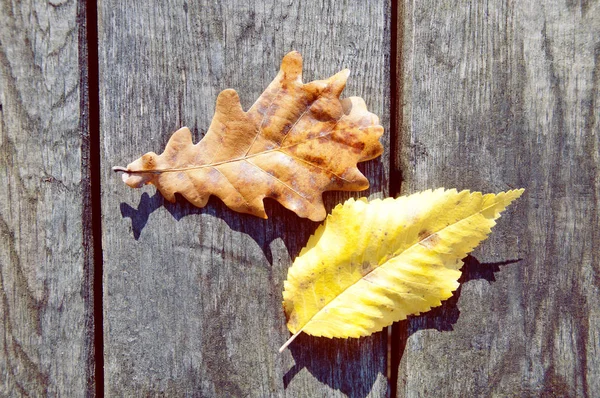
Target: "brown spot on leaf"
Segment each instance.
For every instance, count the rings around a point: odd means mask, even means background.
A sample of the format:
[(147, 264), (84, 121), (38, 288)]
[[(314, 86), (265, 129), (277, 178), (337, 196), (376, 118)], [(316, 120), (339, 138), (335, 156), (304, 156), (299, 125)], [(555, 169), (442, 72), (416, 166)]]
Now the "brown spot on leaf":
[(328, 143), (329, 139), (328, 137), (320, 136), (317, 140), (320, 145), (326, 145)]
[(284, 136), (288, 134), (289, 131), (293, 125), (291, 122), (287, 122), (282, 126), (281, 131)]
[(311, 282), (313, 281), (304, 281), (299, 284), (299, 288), (302, 290), (305, 290), (307, 289), (311, 286)]
[(280, 192), (279, 192), (275, 190), (272, 190), (267, 193), (266, 197), (268, 197), (272, 198), (276, 200), (281, 196)]
[(425, 239), (431, 235), (433, 233), (430, 231), (426, 230), (422, 230), (418, 233), (418, 237), (420, 241)]
[(144, 155), (143, 154), (142, 159), (143, 169), (146, 170), (152, 170), (156, 168), (156, 160), (155, 155), (151, 153), (148, 153)]
[(314, 165), (318, 166), (322, 166), (326, 164), (326, 159), (316, 156), (309, 155), (305, 155), (304, 158), (306, 161)]
[(374, 269), (376, 268), (376, 265), (366, 261), (362, 263), (360, 267), (360, 272), (362, 276), (364, 276), (368, 274)]
[(440, 239), (439, 235), (437, 233), (433, 233), (427, 230), (423, 230), (418, 233), (419, 244), (427, 248), (431, 248), (435, 246), (439, 243)]
[(365, 143), (363, 142), (355, 142), (357, 143), (352, 143), (352, 148), (357, 152), (361, 152), (365, 147)]
[(291, 312), (285, 311), (285, 313), (288, 326), (289, 325), (296, 329), (297, 329), (297, 316), (296, 312)]
[(348, 131), (341, 131), (336, 133), (331, 134), (331, 138), (333, 142), (339, 143), (347, 147), (350, 147), (354, 153), (359, 153), (363, 151), (366, 145), (365, 143), (357, 139), (356, 135)]

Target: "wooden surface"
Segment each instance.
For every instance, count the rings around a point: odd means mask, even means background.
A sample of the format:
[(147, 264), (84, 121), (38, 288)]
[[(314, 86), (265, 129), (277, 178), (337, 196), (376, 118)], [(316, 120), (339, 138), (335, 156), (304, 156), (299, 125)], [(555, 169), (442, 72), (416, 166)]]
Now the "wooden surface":
[[(110, 167), (124, 165), (149, 151), (161, 152), (171, 134), (181, 126), (190, 126), (195, 142), (202, 138), (212, 118), (217, 93), (226, 88), (236, 88), (247, 110), (277, 73), (282, 57), (294, 48), (304, 56), (304, 81), (327, 77), (346, 67), (352, 71), (344, 96), (364, 96), (370, 110), (381, 116), (387, 130), (389, 111), (389, 5), (387, 1), (357, 2), (314, 1), (310, 2), (249, 1), (197, 2), (174, 1), (130, 2), (107, 0), (100, 2), (99, 23), (104, 273), (105, 388), (107, 396), (291, 396), (320, 396), (381, 397), (387, 394), (385, 332), (361, 340), (337, 341), (300, 336), (283, 355), (276, 350), (289, 337), (281, 304), (283, 283), (291, 262), (318, 224), (301, 219), (274, 202), (267, 202), (268, 221), (232, 212), (215, 198), (201, 211), (182, 200), (170, 205), (152, 187), (132, 191)], [(369, 196), (387, 196), (389, 151), (382, 158), (363, 167), (372, 183)], [(327, 194), (328, 209), (351, 194)], [(382, 141), (389, 148), (388, 132)]]
[(468, 260), (461, 290), (438, 311), (400, 324), (398, 396), (552, 396), (593, 397), (600, 389), (600, 195), (599, 153), (600, 121), (600, 1), (534, 1), (512, 2), (494, 0), (486, 2), (407, 2), (399, 14), (401, 25), (399, 85), (402, 89), (400, 118), (403, 129), (397, 154), (403, 173), (402, 193), (443, 186), (495, 192), (524, 186), (525, 195), (500, 219), (491, 236)]
[[(575, 1), (399, 2), (396, 22), (391, 20), (391, 2), (206, 1), (98, 2), (100, 91), (97, 99), (87, 70), (88, 44), (85, 2), (0, 1), (0, 185), (0, 331), (0, 396), (92, 396), (96, 393), (94, 345), (102, 336), (94, 335), (94, 268), (103, 264), (93, 248), (100, 231), (91, 216), (95, 200), (102, 199), (104, 266), (104, 322), (104, 383), (107, 396), (385, 396), (395, 389), (398, 397), (457, 396), (597, 396), (600, 389), (600, 138), (600, 1)], [(269, 221), (234, 213), (216, 199), (200, 210), (182, 200), (169, 205), (151, 187), (133, 191), (109, 170), (149, 151), (161, 152), (171, 133), (187, 124), (198, 141), (210, 124), (218, 92), (235, 87), (246, 110), (276, 74), (283, 55), (294, 48), (304, 54), (305, 81), (326, 77), (346, 67), (353, 71), (344, 95), (361, 95), (386, 128), (384, 157), (362, 167), (373, 184), (367, 195), (386, 196), (442, 186), (495, 192), (518, 187), (526, 188), (525, 194), (499, 221), (490, 238), (467, 259), (461, 289), (438, 310), (394, 325), (392, 369), (386, 369), (387, 340), (384, 332), (365, 339), (344, 341), (299, 337), (283, 355), (276, 350), (288, 338), (280, 295), (288, 266), (317, 226), (268, 201)], [(398, 44), (395, 89), (390, 93), (390, 49)], [(94, 142), (99, 143), (102, 157), (100, 182), (92, 170)], [(398, 131), (389, 132), (391, 99), (396, 101)], [(361, 194), (326, 194), (328, 209), (348, 196)], [(90, 120), (90, 106), (100, 100), (100, 120)], [(95, 123), (100, 123), (101, 137), (90, 134)], [(391, 36), (395, 22), (398, 27), (397, 43)], [(400, 170), (403, 180), (392, 177)]]
[(88, 205), (89, 175), (86, 161), (82, 159), (88, 133), (85, 111), (87, 100), (85, 88), (81, 83), (87, 70), (85, 62), (85, 11), (81, 3), (74, 1), (60, 2), (32, 1), (18, 2), (2, 0), (0, 4), (0, 187), (0, 334), (0, 396), (65, 396), (93, 396), (95, 392), (94, 379), (94, 342), (92, 308), (92, 265), (91, 236), (84, 229), (88, 222), (84, 210)]

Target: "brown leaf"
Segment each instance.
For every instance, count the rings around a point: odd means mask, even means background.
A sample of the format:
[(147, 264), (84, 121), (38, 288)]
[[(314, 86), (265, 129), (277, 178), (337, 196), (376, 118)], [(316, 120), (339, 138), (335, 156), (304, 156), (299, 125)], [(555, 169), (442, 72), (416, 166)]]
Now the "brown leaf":
[(190, 131), (186, 126), (174, 133), (161, 156), (150, 152), (128, 165), (126, 170), (116, 166), (115, 171), (124, 171), (123, 181), (131, 187), (140, 187), (145, 184), (154, 184), (169, 202), (175, 200), (174, 193), (179, 193), (196, 206), (204, 207), (211, 195), (216, 195), (232, 210), (267, 218), (262, 200), (266, 197), (273, 198), (298, 215), (316, 221), (324, 219), (326, 214), (322, 200), (322, 192), (330, 190), (363, 190), (368, 188), (369, 182), (356, 167), (357, 162), (373, 159), (381, 154), (383, 149), (378, 140), (383, 131), (377, 116), (369, 112), (362, 98), (355, 97), (339, 100), (350, 71), (344, 70), (327, 79), (302, 84), (302, 58), (298, 52), (291, 52), (284, 57), (279, 73), (247, 113), (243, 111), (236, 91), (231, 89), (223, 90), (217, 98), (216, 110), (208, 132), (198, 144), (193, 144)]

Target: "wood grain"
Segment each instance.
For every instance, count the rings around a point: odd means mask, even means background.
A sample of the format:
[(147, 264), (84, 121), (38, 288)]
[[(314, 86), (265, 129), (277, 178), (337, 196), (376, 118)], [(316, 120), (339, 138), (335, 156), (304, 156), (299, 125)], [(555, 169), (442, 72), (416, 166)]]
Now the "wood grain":
[[(389, 116), (389, 3), (383, 0), (370, 2), (299, 1), (210, 1), (186, 2), (181, 0), (134, 2), (107, 0), (99, 4), (101, 134), (102, 138), (105, 355), (106, 391), (108, 396), (327, 396), (374, 397), (387, 395), (385, 334), (381, 333), (361, 340), (339, 341), (300, 336), (286, 353), (279, 355), (276, 350), (289, 337), (281, 304), (283, 283), (287, 269), (318, 224), (301, 219), (270, 200), (267, 204), (268, 221), (235, 213), (213, 198), (205, 209), (196, 209), (183, 200), (171, 205), (151, 188), (132, 190), (110, 171), (111, 166), (124, 165), (148, 151), (161, 152), (172, 132), (182, 126), (189, 126), (197, 143), (209, 126), (218, 92), (234, 87), (240, 95), (243, 107), (247, 110), (276, 74), (282, 57), (293, 49), (300, 51), (304, 59), (304, 81), (327, 77), (347, 66), (352, 72), (344, 95), (361, 95), (387, 128)], [(389, 151), (380, 159), (361, 166), (373, 185), (364, 195), (387, 196)], [(361, 194), (326, 194), (328, 209), (344, 198)], [(388, 148), (388, 132), (382, 140)]]
[(0, 4), (0, 187), (0, 315), (0, 396), (94, 396), (94, 358), (91, 243), (83, 232), (89, 177), (81, 147), (88, 138), (88, 120), (85, 114), (86, 94), (80, 83), (86, 71), (85, 50), (85, 2), (70, 1), (60, 2), (33, 1), (17, 2), (2, 0)]
[(406, 3), (401, 13), (401, 104), (402, 138), (396, 152), (404, 174), (403, 193), (442, 186), (495, 192), (523, 186), (526, 194), (500, 219), (491, 236), (467, 261), (462, 288), (450, 301), (433, 313), (400, 324), (402, 336), (397, 396), (597, 396), (600, 386), (600, 220), (599, 127), (600, 41), (600, 1), (495, 1), (483, 2), (463, 2), (427, 1)]

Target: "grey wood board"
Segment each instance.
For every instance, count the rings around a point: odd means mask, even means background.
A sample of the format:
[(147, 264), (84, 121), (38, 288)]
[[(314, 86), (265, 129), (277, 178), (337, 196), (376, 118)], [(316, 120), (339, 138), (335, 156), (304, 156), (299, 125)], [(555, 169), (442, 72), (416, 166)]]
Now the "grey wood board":
[(82, 146), (88, 134), (87, 119), (80, 104), (86, 94), (80, 82), (86, 70), (80, 50), (85, 43), (84, 9), (81, 2), (73, 1), (53, 4), (45, 1), (14, 2), (2, 0), (0, 4), (0, 187), (0, 314), (0, 396), (94, 396), (94, 364), (92, 286), (90, 271), (92, 253), (84, 239), (83, 218), (89, 181), (82, 162)]
[[(171, 133), (182, 126), (189, 126), (197, 143), (209, 127), (218, 93), (225, 88), (236, 88), (247, 110), (277, 73), (282, 57), (291, 50), (299, 50), (304, 58), (304, 82), (324, 78), (346, 67), (352, 71), (344, 96), (360, 95), (387, 129), (389, 117), (389, 2), (280, 1), (179, 1), (129, 2), (106, 0), (99, 3), (99, 44), (103, 202), (105, 388), (109, 396), (153, 395), (182, 396), (386, 396), (388, 388), (386, 373), (386, 338), (384, 332), (359, 340), (333, 340), (301, 336), (281, 355), (276, 350), (289, 337), (281, 304), (283, 284), (289, 266), (318, 224), (299, 218), (272, 201), (267, 201), (268, 221), (232, 212), (214, 198), (201, 210), (182, 200), (170, 205), (151, 187), (133, 191), (111, 172), (111, 166), (123, 166), (149, 151), (161, 153)], [(387, 196), (389, 132), (382, 139), (387, 152), (379, 159), (361, 166), (372, 183), (369, 192), (325, 195), (328, 210), (348, 196)]]
[(444, 305), (430, 314), (401, 322), (398, 396), (597, 396), (600, 386), (600, 221), (599, 128), (600, 40), (600, 3), (596, 1), (526, 1), (518, 2), (493, 0), (486, 2), (454, 2), (438, 1), (406, 2), (401, 10), (400, 71), (402, 135), (396, 152), (404, 174), (402, 193), (441, 186), (495, 192), (524, 187), (526, 192), (499, 221), (490, 238), (479, 247), (467, 261), (460, 291)]

